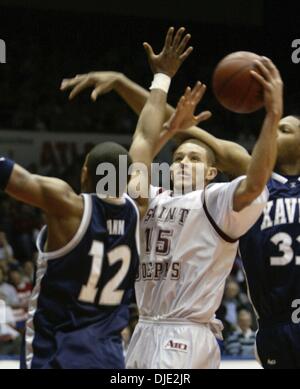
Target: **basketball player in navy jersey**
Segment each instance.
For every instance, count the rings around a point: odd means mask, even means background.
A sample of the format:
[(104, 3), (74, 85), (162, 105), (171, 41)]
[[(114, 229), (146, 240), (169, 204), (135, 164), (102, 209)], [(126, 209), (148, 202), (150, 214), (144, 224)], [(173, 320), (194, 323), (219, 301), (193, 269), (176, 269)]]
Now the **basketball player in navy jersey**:
[(279, 124), (278, 135), (278, 156), (276, 170), (268, 184), (270, 198), (263, 215), (247, 234), (240, 239), (240, 251), (246, 273), (250, 295), (255, 310), (257, 314), (259, 327), (256, 340), (258, 356), (264, 368), (273, 369), (294, 368), (300, 370), (300, 224), (300, 116), (289, 116), (282, 119)]
[[(95, 146), (87, 156), (81, 172), (81, 187), (83, 194), (77, 195), (65, 181), (54, 178), (33, 175), (14, 162), (5, 158), (0, 158), (0, 188), (16, 199), (42, 209), (46, 214), (47, 226), (43, 228), (38, 237), (37, 244), (39, 253), (36, 283), (31, 299), (26, 330), (26, 343), (22, 366), (29, 368), (124, 368), (124, 360), (120, 333), (123, 328), (127, 326), (129, 317), (128, 306), (131, 301), (139, 256), (139, 216), (145, 213), (148, 203), (147, 198), (138, 197), (136, 205), (125, 192), (127, 181), (118, 187), (121, 156), (125, 156), (130, 165), (131, 159), (127, 151), (121, 146), (115, 143), (106, 142)], [(150, 65), (155, 75), (148, 100), (141, 114), (130, 151), (133, 161), (142, 163), (149, 168), (153, 158), (164, 116), (167, 84), (193, 49), (186, 48), (190, 35), (183, 36), (184, 29), (179, 29), (174, 36), (174, 29), (170, 27), (162, 52), (149, 58)], [(96, 175), (97, 167), (104, 163), (113, 166), (116, 172), (115, 187), (119, 188), (108, 196), (95, 188), (101, 177)], [(129, 186), (136, 188), (138, 182), (148, 182), (148, 172), (134, 171)]]
[[(246, 272), (251, 299), (258, 318), (259, 328), (257, 335), (257, 350), (260, 361), (264, 368), (272, 369), (289, 368), (300, 368), (300, 211), (300, 115), (291, 115), (281, 119), (279, 123), (277, 143), (278, 147), (278, 155), (275, 172), (267, 185), (271, 196), (263, 214), (253, 227), (240, 240), (240, 250)], [(246, 172), (252, 158), (243, 147), (235, 143), (219, 139), (197, 127), (192, 127), (184, 133), (184, 137), (194, 138), (208, 145), (214, 152), (216, 159), (216, 167), (234, 178)], [(94, 81), (95, 89), (94, 93), (95, 97), (112, 89), (116, 91), (131, 107), (136, 113), (140, 112), (149, 93), (122, 74), (114, 72), (98, 72), (88, 75)], [(175, 111), (171, 106), (167, 106), (166, 117), (170, 116)]]

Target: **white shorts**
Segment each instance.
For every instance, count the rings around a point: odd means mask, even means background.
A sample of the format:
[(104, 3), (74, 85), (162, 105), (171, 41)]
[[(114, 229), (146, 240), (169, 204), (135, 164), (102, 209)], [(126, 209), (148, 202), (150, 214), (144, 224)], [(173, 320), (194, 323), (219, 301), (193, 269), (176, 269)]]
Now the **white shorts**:
[(144, 319), (140, 319), (135, 329), (127, 351), (126, 360), (126, 368), (131, 369), (217, 369), (220, 365), (220, 349), (215, 336), (212, 332), (207, 324), (204, 324), (179, 321), (156, 321)]

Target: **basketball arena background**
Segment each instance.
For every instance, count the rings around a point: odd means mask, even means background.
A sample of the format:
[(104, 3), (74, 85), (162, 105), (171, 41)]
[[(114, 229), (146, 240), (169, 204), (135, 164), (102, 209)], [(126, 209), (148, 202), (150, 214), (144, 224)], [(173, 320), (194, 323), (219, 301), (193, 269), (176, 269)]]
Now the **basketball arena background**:
[[(293, 41), (300, 38), (299, 10), (296, 3), (268, 0), (226, 0), (172, 2), (168, 1), (148, 2), (86, 0), (78, 3), (67, 0), (19, 1), (0, 1), (0, 39), (5, 42), (6, 58), (0, 65), (0, 154), (9, 156), (33, 172), (62, 177), (79, 191), (78, 178), (83, 155), (88, 148), (102, 140), (114, 140), (128, 147), (138, 118), (114, 92), (99, 98), (98, 103), (91, 103), (87, 92), (70, 103), (66, 94), (58, 90), (62, 79), (92, 70), (111, 70), (121, 72), (144, 87), (149, 87), (151, 78), (142, 44), (147, 39), (157, 50), (169, 25), (186, 26), (192, 35), (194, 51), (173, 82), (169, 102), (174, 105), (187, 84), (192, 85), (198, 78), (209, 86), (202, 105), (203, 109), (210, 109), (214, 115), (203, 127), (219, 137), (236, 141), (250, 150), (260, 129), (264, 111), (248, 115), (240, 115), (229, 112), (218, 104), (211, 91), (211, 76), (218, 61), (230, 52), (245, 50), (269, 56), (280, 69), (285, 85), (285, 113), (300, 113), (300, 65), (292, 61)], [(12, 288), (11, 305), (14, 318), (10, 323), (11, 333), (0, 333), (0, 368), (17, 367), (18, 352), (26, 318), (27, 303), (32, 285), (32, 273), (36, 256), (34, 240), (43, 222), (43, 215), (35, 209), (16, 202), (1, 193), (0, 202), (0, 285), (9, 284)], [(254, 356), (255, 318), (248, 298), (240, 260), (237, 258), (225, 290), (223, 301), (217, 315), (225, 324), (225, 340), (220, 345), (223, 356), (222, 367), (259, 368)], [(237, 339), (235, 332), (243, 319), (247, 330), (246, 338)], [(128, 341), (138, 313), (132, 307), (132, 325), (124, 338), (125, 345)], [(170, 159), (168, 146), (157, 159)]]

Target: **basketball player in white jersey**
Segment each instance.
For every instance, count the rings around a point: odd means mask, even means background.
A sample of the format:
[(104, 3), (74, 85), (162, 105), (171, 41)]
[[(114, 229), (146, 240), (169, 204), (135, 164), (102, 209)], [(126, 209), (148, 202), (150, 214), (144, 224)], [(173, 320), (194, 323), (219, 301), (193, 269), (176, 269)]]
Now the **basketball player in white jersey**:
[[(218, 368), (220, 363), (220, 353), (216, 338), (220, 334), (221, 326), (215, 319), (215, 312), (219, 306), (222, 297), (226, 278), (231, 270), (238, 246), (238, 240), (259, 218), (268, 199), (268, 192), (265, 186), (270, 176), (276, 160), (276, 138), (277, 128), (282, 112), (282, 82), (278, 71), (269, 59), (263, 59), (256, 64), (261, 74), (253, 71), (253, 75), (264, 88), (266, 116), (246, 174), (229, 183), (219, 184), (210, 184), (217, 174), (215, 155), (209, 147), (196, 140), (188, 140), (179, 146), (174, 154), (172, 172), (174, 192), (158, 188), (152, 188), (153, 197), (150, 202), (148, 210), (141, 224), (142, 235), (142, 261), (136, 285), (136, 294), (140, 317), (128, 349), (126, 367), (131, 368)], [(197, 120), (193, 115), (197, 101), (195, 95), (188, 90), (167, 126), (170, 133), (179, 129), (184, 129), (196, 124)], [(200, 164), (204, 165), (205, 190), (196, 186), (197, 180), (195, 167)], [(182, 182), (185, 191), (183, 195), (178, 196), (175, 192), (181, 190)], [(161, 136), (164, 142), (168, 137), (168, 130)], [(97, 90), (101, 93), (101, 85), (95, 83)], [(191, 190), (187, 194), (185, 189), (190, 186), (192, 180)], [(192, 165), (191, 175), (185, 172)]]

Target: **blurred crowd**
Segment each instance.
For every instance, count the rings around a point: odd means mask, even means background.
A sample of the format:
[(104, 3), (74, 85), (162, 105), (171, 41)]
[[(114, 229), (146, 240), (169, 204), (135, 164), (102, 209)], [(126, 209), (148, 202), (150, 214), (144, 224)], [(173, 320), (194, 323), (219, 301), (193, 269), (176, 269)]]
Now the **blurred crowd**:
[(34, 269), (36, 257), (35, 239), (42, 224), (42, 216), (36, 209), (5, 197), (0, 200), (0, 303), (0, 354), (9, 355), (15, 355), (19, 354), (22, 336), (24, 331), (27, 314), (30, 295), (33, 287), (34, 275)]
[(221, 320), (224, 326), (223, 335), (223, 341), (219, 342), (222, 354), (228, 356), (255, 357), (255, 333), (257, 329), (256, 317), (247, 294), (247, 285), (244, 273), (241, 259), (237, 256), (232, 271), (226, 282), (223, 298), (220, 306), (216, 314), (217, 318)]

